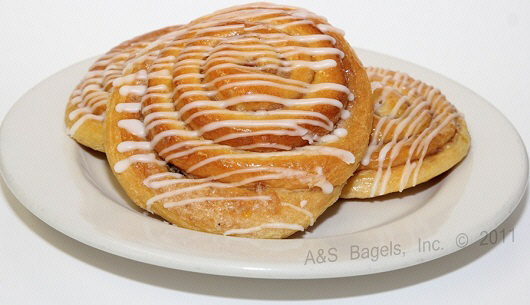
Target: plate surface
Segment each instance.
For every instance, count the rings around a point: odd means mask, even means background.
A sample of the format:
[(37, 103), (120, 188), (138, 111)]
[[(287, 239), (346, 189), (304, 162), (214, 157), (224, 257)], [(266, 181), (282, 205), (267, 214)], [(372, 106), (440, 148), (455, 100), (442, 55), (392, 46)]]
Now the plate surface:
[(259, 278), (323, 278), (359, 275), (393, 270), (425, 262), (454, 252), (478, 240), (501, 223), (517, 206), (526, 187), (528, 176), (528, 159), (523, 142), (510, 122), (489, 103), (468, 89), (446, 78), (419, 66), (381, 54), (358, 49), (357, 54), (366, 66), (373, 65), (402, 71), (439, 88), (465, 116), (472, 138), (471, 152), (461, 163), (448, 173), (410, 190), (370, 200), (340, 200), (324, 213), (313, 227), (286, 240), (257, 240), (213, 235), (179, 228), (145, 214), (129, 201), (110, 171), (104, 155), (83, 148), (65, 135), (63, 119), (65, 105), (71, 91), (96, 58), (91, 58), (63, 70), (40, 83), (21, 98), (8, 113), (0, 130), (0, 168), (8, 185), (17, 198), (35, 215), (62, 233), (101, 250), (135, 260), (166, 267), (204, 273)]

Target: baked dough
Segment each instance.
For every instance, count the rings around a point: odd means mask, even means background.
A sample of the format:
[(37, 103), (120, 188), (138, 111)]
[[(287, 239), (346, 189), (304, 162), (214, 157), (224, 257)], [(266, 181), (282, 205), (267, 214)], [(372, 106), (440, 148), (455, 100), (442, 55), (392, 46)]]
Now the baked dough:
[(147, 33), (124, 42), (113, 48), (101, 57), (90, 67), (88, 72), (74, 90), (71, 95), (65, 111), (65, 122), (67, 129), (67, 133), (75, 140), (81, 144), (98, 151), (104, 152), (104, 121), (106, 114), (108, 98), (113, 87), (113, 81), (120, 76), (127, 60), (137, 52), (159, 37), (178, 28), (180, 26), (171, 26)]
[(360, 166), (342, 190), (341, 198), (369, 198), (403, 190), (424, 182), (450, 169), (465, 157), (470, 147), (470, 136), (464, 118), (437, 88), (428, 85), (401, 72), (396, 72), (382, 68), (368, 67), (367, 71), (374, 91), (373, 96), (375, 105), (373, 126), (370, 143)]
[(323, 211), (337, 200), (345, 183), (357, 167), (367, 147), (372, 124), (373, 103), (369, 80), (363, 67), (340, 30), (331, 26), (323, 18), (303, 9), (262, 3), (229, 8), (198, 19), (159, 38), (128, 61), (121, 77), (115, 80), (106, 119), (105, 142), (107, 157), (116, 177), (132, 200), (139, 206), (181, 227), (210, 233), (260, 238), (284, 238), (311, 225)]

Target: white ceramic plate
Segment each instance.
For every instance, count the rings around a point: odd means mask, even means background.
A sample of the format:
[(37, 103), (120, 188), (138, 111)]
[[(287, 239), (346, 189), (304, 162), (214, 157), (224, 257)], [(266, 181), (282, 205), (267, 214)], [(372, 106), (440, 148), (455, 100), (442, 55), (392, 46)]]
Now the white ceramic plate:
[(258, 240), (220, 236), (182, 229), (146, 215), (130, 202), (114, 179), (103, 155), (86, 150), (65, 135), (63, 120), (64, 107), (69, 95), (95, 58), (76, 64), (46, 79), (23, 96), (9, 112), (0, 131), (0, 166), (6, 182), (20, 202), (38, 217), (61, 232), (93, 247), (131, 259), (166, 267), (205, 273), (260, 278), (322, 278), (358, 275), (392, 270), (425, 262), (458, 250), (476, 241), (501, 223), (515, 209), (527, 185), (528, 160), (524, 146), (518, 134), (506, 118), (484, 99), (453, 81), (416, 65), (373, 52), (356, 50), (364, 65), (375, 65), (403, 71), (439, 88), (465, 116), (472, 136), (472, 148), (465, 160), (450, 172), (412, 190), (371, 200), (341, 200), (319, 218), (315, 226), (286, 240)]

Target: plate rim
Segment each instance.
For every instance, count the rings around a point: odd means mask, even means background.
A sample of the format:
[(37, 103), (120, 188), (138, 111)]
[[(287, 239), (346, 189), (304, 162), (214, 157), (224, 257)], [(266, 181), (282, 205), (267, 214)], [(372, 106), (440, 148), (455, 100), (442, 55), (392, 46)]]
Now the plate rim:
[[(97, 242), (86, 236), (81, 236), (74, 234), (63, 226), (46, 217), (40, 209), (33, 203), (29, 203), (20, 184), (9, 173), (7, 162), (4, 158), (3, 150), (0, 144), (0, 173), (9, 189), (22, 205), (26, 207), (29, 211), (47, 224), (62, 233), (72, 238), (95, 248), (126, 258), (150, 264), (171, 268), (201, 273), (256, 278), (279, 278), (288, 279), (325, 278), (353, 276), (399, 269), (433, 260), (460, 250), (454, 248), (450, 251), (427, 253), (424, 260), (412, 262), (406, 261), (402, 264), (397, 264), (392, 267), (360, 273), (344, 268), (338, 272), (329, 272), (340, 268), (322, 268), (318, 270), (305, 266), (301, 269), (297, 268), (298, 272), (294, 272), (289, 266), (276, 266), (276, 268), (266, 268), (258, 269), (234, 263), (216, 264), (217, 260), (206, 257), (186, 256), (179, 252), (180, 260), (175, 261), (175, 257), (170, 261), (160, 256), (158, 262), (154, 262), (151, 257), (141, 254), (146, 251), (134, 246), (134, 243), (125, 245), (126, 250), (134, 250), (130, 253), (108, 245), (114, 242), (110, 240)], [(493, 230), (505, 220), (519, 204), (528, 184), (528, 155), (523, 141), (517, 130), (504, 114), (488, 101), (470, 89), (447, 77), (429, 69), (408, 61), (381, 53), (361, 48), (355, 48), (356, 52), (368, 53), (414, 67), (438, 77), (442, 78), (474, 95), (481, 102), (485, 102), (497, 115), (501, 117), (516, 137), (523, 161), (523, 176), (513, 194), (512, 198), (508, 198), (502, 206), (508, 209), (488, 227), (488, 231)], [(62, 69), (43, 80), (34, 86), (23, 95), (17, 101), (9, 110), (5, 116), (0, 127), (0, 136), (4, 133), (10, 117), (17, 111), (18, 107), (23, 107), (26, 96), (43, 85), (52, 78), (57, 77), (76, 66), (93, 60), (97, 57), (92, 57)], [(469, 239), (469, 246), (478, 240), (479, 236)], [(264, 242), (288, 242), (288, 240), (268, 241)], [(317, 239), (332, 239), (338, 236), (332, 237), (314, 238)], [(191, 258), (195, 260), (191, 265), (187, 260)], [(212, 269), (204, 269), (207, 267), (216, 266)], [(149, 255), (157, 255), (152, 251)], [(1, 144), (4, 137), (0, 137)], [(225, 238), (238, 238), (236, 237), (221, 237)], [(208, 233), (193, 232), (201, 234)]]

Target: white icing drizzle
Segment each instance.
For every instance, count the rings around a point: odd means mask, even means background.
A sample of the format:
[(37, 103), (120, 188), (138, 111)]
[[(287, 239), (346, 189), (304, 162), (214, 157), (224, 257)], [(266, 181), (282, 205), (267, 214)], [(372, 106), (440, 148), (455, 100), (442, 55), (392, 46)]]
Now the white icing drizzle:
[(269, 135), (292, 136), (301, 136), (305, 139), (303, 136), (309, 132), (305, 128), (300, 128), (294, 131), (279, 129), (281, 130), (264, 130), (248, 132), (244, 132), (228, 134), (224, 136), (218, 138), (214, 140), (214, 143), (218, 143), (239, 138), (255, 136), (264, 135)]
[(313, 214), (307, 210), (289, 203), (282, 202), (281, 205), (290, 207), (291, 208), (304, 214), (310, 219), (310, 225), (313, 225), (315, 220)]
[(68, 131), (68, 134), (72, 136), (75, 135), (75, 134), (81, 125), (87, 120), (93, 120), (100, 121), (100, 122), (104, 120), (104, 115), (96, 115), (88, 113), (84, 115), (73, 124)]
[[(251, 4), (236, 12), (229, 10), (204, 21), (182, 27), (145, 45), (132, 56), (125, 56), (112, 71), (117, 74), (112, 82), (121, 96), (128, 96), (130, 102), (116, 104), (115, 112), (142, 114), (143, 120), (125, 118), (118, 121), (118, 126), (132, 135), (144, 139), (120, 142), (116, 149), (125, 156), (114, 167), (115, 172), (122, 173), (135, 163), (151, 163), (162, 166), (167, 164), (150, 151), (167, 138), (177, 138), (177, 143), (163, 149), (158, 154), (168, 162), (213, 150), (213, 156), (203, 157), (186, 169), (186, 176), (214, 162), (223, 162), (229, 159), (261, 159), (296, 156), (327, 156), (336, 158), (346, 164), (353, 164), (356, 157), (349, 151), (321, 144), (310, 146), (297, 147), (271, 142), (253, 142), (235, 147), (239, 152), (225, 153), (235, 148), (217, 143), (246, 137), (271, 136), (288, 136), (299, 137), (310, 142), (334, 142), (348, 135), (348, 131), (319, 111), (324, 108), (338, 111), (343, 121), (352, 115), (344, 107), (356, 97), (343, 83), (310, 83), (286, 77), (300, 69), (309, 69), (316, 75), (337, 67), (345, 53), (333, 46), (336, 41), (331, 35), (345, 35), (341, 30), (323, 23), (325, 19), (300, 8), (285, 12), (285, 7), (268, 4)], [(311, 188), (317, 187), (328, 195), (336, 188), (327, 180), (322, 168), (316, 167), (315, 173), (279, 167), (248, 167), (205, 178), (188, 178), (178, 173), (163, 173), (151, 175), (144, 181), (144, 185), (158, 191), (146, 203), (148, 211), (154, 203), (161, 203), (166, 208), (174, 208), (199, 203), (236, 200), (245, 201), (271, 201), (271, 196), (260, 195), (260, 182), (284, 179), (295, 179)], [(256, 195), (227, 197), (197, 195), (207, 189), (233, 188), (256, 185)], [(236, 228), (225, 231), (225, 235), (252, 233), (267, 228), (305, 230), (302, 225), (279, 222), (271, 222), (248, 228)], [(313, 25), (324, 34), (292, 35), (283, 33), (298, 25)], [(265, 103), (278, 104), (279, 109), (271, 110), (241, 111), (241, 106)], [(281, 204), (306, 215), (313, 225), (314, 215), (305, 208), (308, 200), (301, 200), (299, 206), (288, 203)], [(233, 131), (208, 140), (199, 137), (212, 134), (228, 129)], [(252, 174), (230, 183), (218, 181), (227, 177)], [(238, 22), (254, 18), (267, 24), (250, 25)], [(209, 116), (229, 115), (231, 119), (207, 121)], [(89, 85), (79, 89), (79, 94), (91, 94)], [(217, 73), (225, 69), (244, 71), (235, 73)], [(101, 60), (100, 65), (109, 64), (110, 55)], [(270, 92), (253, 94), (253, 87)], [(201, 120), (207, 120), (192, 129), (189, 125)], [(276, 91), (285, 92), (289, 98), (274, 95)], [(273, 28), (281, 33), (258, 32)], [(238, 95), (225, 94), (238, 90), (246, 92)], [(318, 47), (309, 47), (304, 44), (320, 42)], [(265, 152), (248, 152), (255, 149), (274, 150)], [(173, 82), (174, 90), (169, 88), (168, 82)], [(314, 129), (327, 134), (319, 136)], [(89, 113), (88, 108), (76, 113)], [(147, 70), (134, 71), (139, 66)], [(152, 141), (145, 141), (148, 133)], [(287, 42), (290, 46), (277, 46)], [(300, 60), (308, 56), (312, 60)]]
[[(274, 179), (278, 179), (282, 177), (292, 177), (307, 178), (308, 173), (301, 171), (286, 168), (276, 167), (265, 167), (253, 168), (251, 167), (228, 172), (214, 176), (206, 178), (198, 179), (177, 180), (161, 181), (156, 179), (171, 177), (169, 178), (182, 178), (183, 176), (179, 174), (175, 174), (171, 173), (168, 175), (162, 174), (158, 174), (148, 177), (144, 182), (145, 185), (151, 188), (158, 188), (166, 186), (172, 184), (177, 183), (199, 183), (213, 181), (232, 176), (250, 173), (272, 172), (281, 174)], [(322, 176), (322, 172), (316, 174), (316, 180), (325, 180), (325, 177)]]
[(122, 86), (126, 84), (129, 84), (137, 80), (146, 80), (147, 78), (147, 74), (146, 70), (141, 70), (136, 73), (130, 74), (126, 76), (116, 78), (113, 82), (112, 81), (113, 86), (118, 87)]
[[(310, 184), (314, 183), (315, 186), (320, 187), (320, 185), (327, 184), (333, 188), (329, 182), (321, 175), (317, 175), (315, 180), (310, 178), (306, 172), (282, 168), (268, 167), (263, 168), (250, 168), (238, 170), (202, 179), (185, 179), (181, 178), (177, 179), (161, 180), (154, 181), (149, 176), (143, 183), (150, 188), (157, 189), (178, 184), (196, 184), (184, 187), (158, 194), (147, 201), (146, 205), (148, 209), (154, 203), (174, 196), (207, 188), (220, 188), (218, 189), (238, 187), (261, 181), (266, 181), (278, 179), (293, 178), (297, 178), (302, 182), (306, 182)], [(235, 175), (253, 172), (277, 172), (274, 174), (266, 174), (245, 179), (238, 182), (229, 183), (213, 182), (219, 179), (229, 177)]]
[(281, 144), (275, 143), (254, 143), (256, 144), (245, 145), (234, 147), (241, 150), (250, 150), (258, 148), (272, 148), (282, 150), (290, 150), (293, 148), (292, 147)]
[(129, 157), (125, 159), (118, 161), (114, 166), (114, 171), (118, 173), (122, 173), (129, 168), (132, 164), (137, 163), (155, 163), (159, 165), (163, 165), (167, 164), (163, 161), (157, 159), (155, 154), (151, 153), (147, 154), (136, 154)]
[(326, 125), (325, 129), (332, 129), (334, 124), (329, 118), (322, 114), (317, 112), (300, 110), (287, 110), (265, 111), (247, 112), (243, 112), (221, 109), (217, 109), (213, 110), (208, 110), (198, 111), (188, 117), (184, 122), (185, 125), (189, 124), (192, 120), (196, 118), (204, 115), (219, 114), (226, 114), (246, 116), (254, 116), (258, 117), (273, 116), (309, 116), (317, 118), (323, 121)]
[(330, 25), (324, 24), (320, 24), (316, 26), (318, 27), (317, 28), (323, 32), (329, 32), (342, 36), (346, 35), (345, 34), (345, 32), (341, 29), (334, 27)]
[[(384, 104), (389, 94), (396, 94), (400, 96), (388, 115), (382, 116), (374, 128), (371, 140), (361, 163), (366, 166), (370, 163), (374, 153), (379, 149), (377, 156), (377, 169), (372, 186), (370, 196), (375, 196), (379, 189), (379, 196), (385, 193), (391, 175), (393, 163), (405, 145), (410, 144), (408, 155), (400, 180), (399, 190), (402, 191), (408, 183), (412, 175), (412, 185), (416, 186), (419, 173), (431, 141), (449, 124), (460, 116), (440, 92), (441, 91), (420, 81), (414, 80), (404, 73), (391, 71), (380, 68), (367, 68), (367, 72), (372, 82), (372, 90), (382, 90), (380, 98), (375, 102), (376, 113)], [(432, 116), (429, 126), (418, 134), (419, 129), (427, 116)], [(406, 109), (399, 117), (395, 117), (404, 104), (408, 104)], [(391, 141), (385, 143), (385, 139), (393, 127)], [(416, 153), (420, 154), (419, 159), (413, 162), (412, 158)], [(398, 91), (402, 89), (408, 91), (407, 95), (403, 95)], [(411, 98), (418, 95), (415, 99)]]
[(141, 109), (141, 103), (119, 103), (121, 104), (117, 104), (115, 108), (117, 112), (123, 112), (136, 113), (140, 111)]
[[(106, 115), (106, 107), (109, 94), (105, 89), (116, 83), (122, 84), (134, 81), (134, 79), (140, 79), (145, 78), (145, 70), (140, 71), (136, 74), (132, 74), (124, 78), (118, 78), (125, 63), (125, 59), (133, 52), (144, 46), (141, 42), (130, 44), (129, 48), (121, 51), (111, 52), (104, 55), (93, 64), (90, 71), (86, 73), (81, 83), (78, 87), (72, 94), (70, 98), (70, 104), (78, 106), (78, 108), (70, 112), (69, 116), (69, 120), (74, 122), (68, 131), (71, 136), (74, 136), (78, 129), (88, 120), (94, 120), (102, 122)], [(132, 111), (130, 108), (123, 111)]]
[(256, 232), (266, 228), (283, 229), (293, 230), (300, 231), (304, 231), (304, 227), (300, 225), (296, 224), (285, 223), (279, 222), (275, 222), (271, 223), (266, 223), (256, 226), (248, 228), (231, 229), (224, 232), (224, 236), (239, 234), (246, 234)]
[(136, 85), (132, 86), (124, 86), (120, 87), (119, 91), (120, 95), (125, 96), (129, 94), (138, 95), (142, 95), (146, 93), (147, 87), (143, 85)]
[(232, 200), (243, 201), (267, 201), (271, 200), (271, 196), (248, 196), (246, 197), (200, 197), (182, 200), (177, 202), (168, 202), (164, 203), (164, 208), (171, 208), (175, 207), (182, 206), (194, 203), (202, 203), (206, 201), (228, 201)]
[(210, 163), (220, 160), (224, 159), (245, 158), (265, 158), (285, 156), (310, 155), (326, 155), (336, 157), (342, 161), (347, 164), (353, 164), (355, 161), (355, 157), (351, 152), (335, 148), (323, 146), (306, 146), (296, 150), (284, 152), (274, 152), (258, 153), (239, 154), (219, 155), (208, 158), (201, 161), (195, 164), (188, 169), (190, 173)]
[(170, 146), (164, 149), (159, 152), (160, 155), (164, 155), (170, 152), (186, 146), (203, 145), (212, 144), (213, 142), (209, 140), (193, 140), (191, 141), (184, 141)]
[(118, 152), (122, 153), (134, 150), (152, 150), (153, 148), (150, 142), (144, 141), (124, 141), (126, 142), (121, 142), (117, 147)]
[(279, 104), (286, 106), (296, 106), (319, 105), (327, 105), (334, 106), (338, 108), (342, 108), (342, 103), (337, 100), (329, 98), (317, 98), (295, 99), (282, 98), (264, 94), (249, 94), (242, 96), (235, 97), (222, 101), (217, 101), (203, 100), (191, 102), (182, 107), (178, 112), (182, 116), (189, 111), (195, 108), (202, 107), (210, 107), (225, 108), (239, 104), (244, 103), (261, 102), (265, 101)]
[(90, 107), (81, 107), (83, 108), (78, 108), (69, 113), (69, 119), (71, 120), (75, 119), (78, 115), (82, 114), (91, 113), (92, 111)]
[(145, 126), (144, 128), (143, 122), (137, 119), (123, 119), (118, 122), (119, 127), (124, 129), (131, 134), (138, 137), (145, 137), (146, 135)]
[(338, 137), (345, 137), (348, 133), (349, 132), (345, 129), (343, 128), (336, 128), (333, 132), (333, 134), (337, 136)]

